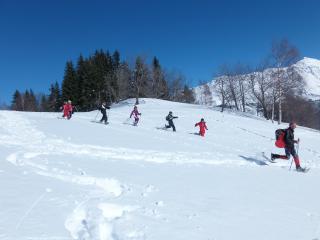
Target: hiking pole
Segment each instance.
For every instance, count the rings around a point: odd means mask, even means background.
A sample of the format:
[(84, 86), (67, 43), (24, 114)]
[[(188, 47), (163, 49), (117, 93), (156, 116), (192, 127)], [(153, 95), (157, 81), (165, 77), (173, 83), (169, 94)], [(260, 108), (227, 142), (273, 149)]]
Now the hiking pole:
[(99, 111), (97, 111), (97, 113), (93, 121), (96, 121), (96, 119), (99, 113)]
[(298, 137), (297, 150), (297, 154), (299, 157), (299, 151), (300, 143), (300, 139)]
[(107, 121), (107, 123), (109, 123), (110, 117), (110, 110), (108, 111), (106, 111)]
[[(297, 144), (297, 150), (296, 154), (298, 155), (299, 149), (299, 141)], [(293, 161), (293, 157), (292, 157), (290, 166), (289, 170), (291, 171), (291, 169)]]
[(290, 166), (289, 171), (291, 171), (291, 169), (293, 161), (293, 157), (291, 158), (291, 162)]

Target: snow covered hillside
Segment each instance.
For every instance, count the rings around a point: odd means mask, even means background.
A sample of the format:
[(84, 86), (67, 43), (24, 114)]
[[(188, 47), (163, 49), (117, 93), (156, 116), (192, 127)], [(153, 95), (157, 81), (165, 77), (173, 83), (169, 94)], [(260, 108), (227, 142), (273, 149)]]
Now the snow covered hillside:
[[(300, 75), (305, 83), (305, 88), (306, 92), (305, 94), (308, 99), (315, 100), (320, 100), (320, 60), (306, 57), (292, 65), (294, 70)], [(218, 94), (215, 89), (214, 84), (215, 80), (208, 83), (208, 85), (212, 94), (213, 105), (217, 105), (222, 104)], [(196, 86), (194, 90), (196, 102), (200, 104), (206, 104), (204, 99), (203, 92), (203, 86)], [(266, 69), (264, 74), (270, 75), (274, 69)]]
[(307, 96), (311, 99), (320, 100), (320, 60), (309, 58), (305, 58), (295, 64), (294, 67), (296, 70), (302, 77), (306, 83), (306, 88)]
[[(274, 130), (280, 127), (262, 119), (247, 115), (238, 115), (231, 113), (221, 113), (202, 106), (182, 104), (145, 98), (139, 106), (142, 116), (139, 125), (135, 128), (127, 119), (133, 106), (130, 100), (113, 106), (109, 112), (110, 124), (106, 125), (90, 122), (98, 112), (76, 113), (70, 121), (56, 118), (61, 113), (30, 113), (7, 111), (0, 111), (0, 239), (17, 240), (43, 239), (132, 240), (233, 240), (283, 240), (320, 239), (320, 195), (318, 188), (320, 173), (320, 132), (298, 127), (295, 133), (301, 140), (299, 152), (303, 166), (312, 167), (308, 173), (299, 173), (293, 170), (289, 171), (290, 161), (280, 161), (271, 164), (263, 157), (262, 151), (269, 155), (271, 151), (282, 153), (282, 149), (274, 149)], [(174, 120), (178, 131), (156, 129), (165, 125), (165, 116), (171, 109), (179, 118)], [(201, 117), (205, 118), (209, 130), (204, 138), (194, 135), (199, 130), (193, 126)]]

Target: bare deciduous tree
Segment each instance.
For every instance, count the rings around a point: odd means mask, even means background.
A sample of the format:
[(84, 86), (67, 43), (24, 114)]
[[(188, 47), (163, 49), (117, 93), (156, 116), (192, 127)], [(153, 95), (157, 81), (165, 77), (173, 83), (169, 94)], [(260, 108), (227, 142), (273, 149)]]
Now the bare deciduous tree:
[[(297, 48), (289, 43), (289, 41), (285, 39), (280, 40), (282, 41), (275, 41), (272, 45), (272, 56), (274, 61), (274, 65), (276, 69), (276, 75), (274, 79), (275, 83), (273, 84), (274, 90), (273, 89), (274, 95), (274, 104), (278, 101), (278, 123), (280, 124), (282, 121), (282, 103), (284, 95), (285, 88), (287, 88), (287, 84), (290, 79), (286, 79), (285, 74), (284, 68), (287, 67), (293, 63), (298, 60), (300, 54)], [(272, 120), (274, 120), (274, 110), (275, 106), (273, 104), (273, 111)]]
[(242, 103), (241, 104), (241, 110), (246, 113), (247, 97), (249, 90), (249, 77), (248, 73), (249, 71), (249, 67), (247, 67), (239, 63), (236, 66), (233, 74), (235, 79), (236, 85), (235, 89), (236, 93), (235, 95), (239, 97), (238, 102)]
[(221, 112), (223, 112), (226, 105), (229, 100), (228, 85), (227, 79), (225, 76), (226, 70), (227, 72), (227, 67), (224, 65), (223, 65), (219, 67), (219, 74), (220, 76), (216, 78), (215, 83), (215, 90), (218, 94), (219, 97), (221, 101)]
[(261, 107), (263, 112), (263, 116), (267, 119), (269, 119), (268, 108), (269, 105), (271, 101), (271, 95), (270, 93), (272, 89), (272, 80), (270, 76), (270, 70), (268, 73), (269, 63), (267, 59), (266, 59), (257, 67), (255, 71), (250, 73), (249, 75), (250, 83), (250, 87), (252, 96), (256, 99), (258, 103)]
[(119, 95), (117, 100), (119, 101), (124, 99), (131, 95), (129, 93), (130, 84), (132, 76), (132, 73), (128, 65), (128, 63), (124, 62), (120, 64), (120, 65), (118, 68), (116, 73), (117, 83), (119, 87)]
[(201, 95), (203, 96), (203, 103), (206, 105), (212, 105), (213, 101), (212, 96), (212, 92), (208, 84), (204, 84), (203, 86)]
[(140, 104), (139, 103), (139, 97), (147, 97), (149, 84), (149, 79), (150, 81), (149, 75), (149, 71), (148, 67), (142, 57), (138, 56), (136, 59), (134, 73), (133, 80), (132, 84), (135, 91), (136, 105)]
[(177, 100), (179, 97), (180, 93), (183, 89), (184, 84), (186, 81), (184, 76), (180, 73), (175, 71), (171, 71), (166, 74), (166, 78), (168, 82), (169, 88), (169, 90), (170, 100), (177, 101)]

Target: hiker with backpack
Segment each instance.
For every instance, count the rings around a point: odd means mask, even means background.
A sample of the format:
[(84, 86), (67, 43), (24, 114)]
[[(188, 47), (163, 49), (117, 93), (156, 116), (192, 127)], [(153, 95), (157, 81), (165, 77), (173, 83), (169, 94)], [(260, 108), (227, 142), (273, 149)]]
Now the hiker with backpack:
[(275, 145), (280, 148), (284, 148), (285, 150), (285, 155), (283, 155), (275, 154), (271, 153), (271, 160), (280, 159), (289, 160), (291, 155), (293, 156), (293, 159), (295, 163), (296, 169), (297, 171), (302, 172), (306, 170), (300, 166), (300, 160), (295, 148), (294, 144), (298, 144), (300, 140), (295, 140), (294, 137), (294, 130), (297, 126), (295, 122), (291, 122), (289, 125), (289, 128), (285, 129), (280, 129), (276, 130), (276, 141)]
[(168, 125), (165, 125), (165, 127), (166, 129), (171, 128), (172, 128), (174, 132), (176, 131), (175, 124), (174, 126), (173, 119), (179, 118), (177, 116), (173, 116), (173, 115), (172, 111), (169, 111), (169, 113), (166, 117), (166, 121), (168, 121)]
[(107, 111), (106, 113), (107, 109), (111, 109), (109, 108), (111, 107), (107, 106), (106, 102), (103, 102), (101, 106), (98, 108), (100, 111), (102, 115), (102, 117), (100, 121), (100, 123), (104, 122), (104, 124), (108, 124), (108, 122)]
[(195, 127), (199, 126), (200, 129), (199, 134), (200, 136), (204, 137), (206, 129), (207, 131), (208, 129), (206, 125), (206, 123), (202, 117), (201, 120), (201, 121), (195, 124)]
[(130, 115), (130, 119), (133, 115), (134, 117), (134, 121), (133, 125), (136, 126), (137, 126), (137, 125), (139, 121), (139, 116), (141, 116), (141, 113), (138, 111), (137, 106), (134, 106), (134, 108), (131, 113)]

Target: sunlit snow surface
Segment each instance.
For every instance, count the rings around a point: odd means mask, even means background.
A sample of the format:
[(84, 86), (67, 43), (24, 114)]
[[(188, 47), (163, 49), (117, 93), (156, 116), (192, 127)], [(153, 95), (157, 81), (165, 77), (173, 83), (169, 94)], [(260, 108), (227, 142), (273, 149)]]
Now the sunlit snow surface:
[[(320, 135), (318, 131), (298, 127), (295, 133), (301, 140), (299, 152), (303, 166), (312, 167), (307, 174), (289, 171), (290, 161), (279, 161), (271, 165), (263, 156), (264, 151), (268, 157), (271, 151), (282, 153), (282, 149), (274, 149), (274, 132), (279, 126), (265, 120), (244, 114), (224, 113), (201, 106), (182, 104), (150, 99), (142, 99), (138, 110), (142, 112), (141, 120), (136, 128), (128, 118), (134, 101), (127, 101), (113, 106), (109, 112), (109, 125), (92, 123), (98, 112), (75, 113), (71, 120), (58, 119), (61, 113), (29, 113), (0, 111), (0, 239), (20, 240), (41, 239), (48, 240), (52, 239), (149, 240), (226, 240), (235, 239), (283, 240), (320, 239), (320, 194), (318, 188), (320, 177)], [(180, 118), (174, 120), (178, 131), (158, 129), (166, 124), (165, 117), (170, 110)], [(208, 130), (204, 139), (195, 134), (199, 131), (193, 125), (203, 117), (207, 121)]]

